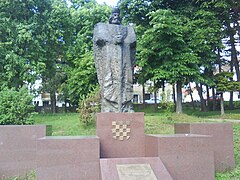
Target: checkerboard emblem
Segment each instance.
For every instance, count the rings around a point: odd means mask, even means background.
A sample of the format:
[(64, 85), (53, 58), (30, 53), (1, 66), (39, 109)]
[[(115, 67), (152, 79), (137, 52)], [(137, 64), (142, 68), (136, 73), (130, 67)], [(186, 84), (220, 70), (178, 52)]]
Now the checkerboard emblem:
[(131, 122), (129, 121), (112, 121), (112, 130), (113, 138), (117, 140), (123, 141), (124, 139), (127, 140), (130, 138), (130, 131), (131, 133), (130, 126)]

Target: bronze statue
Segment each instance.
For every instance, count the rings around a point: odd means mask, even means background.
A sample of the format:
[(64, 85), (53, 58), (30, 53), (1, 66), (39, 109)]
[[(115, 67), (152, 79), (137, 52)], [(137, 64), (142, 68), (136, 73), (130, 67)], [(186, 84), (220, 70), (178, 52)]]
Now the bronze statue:
[(94, 30), (94, 36), (93, 40), (94, 46), (94, 56), (98, 79), (101, 89), (101, 112), (132, 112), (133, 110), (132, 106), (133, 90), (133, 68), (135, 63), (136, 43), (136, 36), (133, 27), (129, 26), (125, 26), (121, 25), (120, 12), (118, 8), (113, 8), (112, 15), (109, 20), (109, 24), (101, 23), (96, 24)]

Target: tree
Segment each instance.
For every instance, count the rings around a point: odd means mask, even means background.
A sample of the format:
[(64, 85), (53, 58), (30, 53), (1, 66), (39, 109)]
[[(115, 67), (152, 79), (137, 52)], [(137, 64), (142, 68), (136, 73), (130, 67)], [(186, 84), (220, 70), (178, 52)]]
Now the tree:
[[(65, 1), (59, 0), (47, 0), (11, 1), (9, 2), (4, 0), (0, 2), (1, 10), (0, 49), (1, 53), (0, 57), (1, 67), (0, 69), (1, 85), (6, 86), (10, 88), (13, 87), (17, 90), (21, 88), (25, 84), (34, 84), (35, 80), (40, 77), (44, 81), (42, 82), (47, 84), (43, 84), (45, 91), (49, 91), (51, 95), (52, 106), (55, 104), (55, 95), (56, 87), (58, 82), (54, 83), (54, 80), (56, 73), (58, 61), (64, 59), (64, 55), (69, 41), (71, 27), (69, 23), (70, 17), (67, 12), (67, 6)], [(55, 106), (53, 106), (53, 111), (55, 111)]]
[(153, 79), (165, 79), (170, 83), (177, 82), (177, 98), (176, 113), (182, 113), (182, 93), (181, 89), (182, 87), (182, 83), (200, 75), (199, 69), (197, 65), (198, 63), (198, 57), (192, 51), (184, 38), (186, 34), (186, 29), (184, 20), (175, 15), (173, 11), (167, 10), (158, 10), (149, 14), (151, 19), (150, 23), (151, 27), (146, 31), (142, 37), (142, 41), (138, 43), (141, 48), (141, 59), (145, 61), (145, 65), (151, 66), (153, 75)]
[(46, 7), (49, 5), (49, 1), (45, 0), (11, 1), (4, 0), (0, 2), (0, 70), (0, 76), (1, 80), (0, 85), (6, 86), (10, 88), (13, 87), (17, 89), (21, 88), (25, 83), (33, 83), (43, 66), (42, 61), (44, 59), (43, 54), (45, 53), (43, 47), (44, 41), (42, 38), (43, 32), (41, 27), (39, 23), (46, 11)]
[(73, 30), (73, 25), (71, 20), (70, 11), (65, 1), (59, 0), (52, 0), (49, 9), (45, 15), (46, 21), (44, 26), (43, 26), (45, 34), (44, 37), (44, 49), (46, 53), (44, 64), (45, 64), (45, 68), (41, 74), (41, 76), (43, 83), (43, 91), (50, 93), (51, 105), (51, 109), (54, 114), (56, 111), (56, 93), (58, 92), (61, 85), (66, 79), (65, 77), (66, 75), (64, 71), (65, 69), (64, 67), (66, 63), (67, 59), (66, 54), (71, 41)]
[[(169, 52), (173, 49), (179, 49), (178, 55), (181, 51), (185, 56), (187, 51), (191, 57), (195, 57), (193, 62), (197, 64), (198, 70), (196, 66), (193, 67), (196, 76), (183, 76), (184, 82), (180, 82), (186, 84), (191, 81), (194, 81), (211, 87), (213, 83), (209, 75), (211, 75), (215, 67), (217, 57), (216, 48), (222, 48), (221, 38), (222, 40), (222, 27), (216, 12), (204, 7), (205, 1), (179, 1), (163, 0), (159, 1), (151, 0), (146, 1), (140, 0), (128, 1), (130, 0), (120, 0), (120, 6), (123, 10), (124, 14), (124, 20), (137, 25), (136, 29), (139, 44), (143, 41), (142, 35), (149, 31), (149, 35), (154, 32), (155, 37), (147, 41), (144, 49), (138, 49), (138, 53), (146, 55), (139, 57), (137, 63), (146, 61), (145, 65), (151, 63), (151, 67), (150, 71), (157, 71), (160, 64), (164, 64), (166, 62), (157, 61), (159, 54)], [(181, 34), (184, 47), (178, 47), (178, 46), (167, 49), (168, 45), (164, 48), (155, 48), (161, 44), (170, 44), (169, 41), (171, 36), (166, 33), (166, 38), (159, 39), (157, 30), (150, 32), (154, 25), (157, 27), (163, 24), (167, 20), (160, 16), (155, 16), (160, 19), (153, 24), (152, 22), (155, 15), (154, 15), (149, 12), (155, 12), (160, 11), (160, 9), (170, 11), (176, 18), (180, 19), (181, 23), (176, 23), (180, 28), (165, 28), (165, 31), (169, 31), (169, 34), (172, 33)], [(154, 79), (159, 78), (164, 78), (165, 74), (161, 74), (157, 77), (155, 72)], [(180, 84), (175, 78), (174, 82), (178, 82), (177, 88), (180, 94)], [(156, 41), (156, 45), (152, 43)], [(204, 100), (202, 100), (202, 104), (204, 104)], [(155, 61), (155, 64), (150, 61)], [(189, 58), (188, 56), (183, 59)], [(176, 54), (172, 54), (173, 57)], [(171, 75), (171, 71), (168, 71)], [(168, 79), (168, 81), (172, 78)]]
[(215, 82), (217, 91), (221, 96), (221, 103), (220, 101), (221, 109), (221, 115), (222, 115), (226, 114), (224, 112), (223, 93), (225, 92), (238, 91), (240, 90), (240, 82), (238, 82), (232, 81), (233, 73), (231, 72), (221, 72), (215, 75)]
[(110, 7), (106, 5), (100, 5), (96, 3), (97, 2), (92, 0), (90, 1), (74, 1), (71, 7), (71, 17), (74, 23), (74, 27), (73, 38), (71, 46), (70, 46), (67, 54), (68, 58), (68, 64), (69, 66), (67, 70), (67, 78), (68, 76), (67, 85), (70, 99), (72, 104), (77, 105), (80, 99), (83, 99), (89, 93), (96, 88), (97, 84), (97, 79), (93, 56), (93, 44), (92, 42), (94, 25), (100, 22), (107, 22), (111, 11)]
[(201, 9), (201, 8), (194, 13), (194, 17), (189, 22), (188, 27), (190, 36), (189, 42), (192, 50), (196, 53), (199, 58), (199, 64), (198, 62), (199, 69), (202, 73), (200, 79), (195, 79), (197, 86), (198, 91), (201, 101), (201, 110), (206, 112), (206, 103), (202, 93), (203, 85), (205, 85), (207, 90), (208, 95), (208, 86), (212, 87), (213, 85), (212, 76), (214, 71), (216, 67), (217, 58), (217, 54), (216, 49), (223, 46), (221, 40), (223, 36), (221, 29), (221, 24), (217, 18), (215, 13)]
[[(238, 51), (237, 53), (236, 46), (236, 41), (237, 39), (235, 35), (240, 33), (239, 29), (240, 30), (239, 26), (240, 6), (238, 2), (234, 0), (222, 0), (218, 1), (199, 1), (199, 3), (202, 8), (212, 12), (216, 14), (216, 18), (221, 22), (221, 30), (224, 36), (222, 38), (228, 39), (228, 41), (225, 41), (224, 44), (225, 46), (229, 46), (229, 50), (231, 58), (231, 63), (230, 61), (229, 65), (233, 72), (235, 68), (235, 71), (237, 76), (237, 80), (240, 81), (239, 64), (237, 57)], [(229, 104), (232, 109), (233, 107), (233, 92), (230, 92), (230, 100)], [(217, 47), (222, 50), (225, 48), (221, 47)]]

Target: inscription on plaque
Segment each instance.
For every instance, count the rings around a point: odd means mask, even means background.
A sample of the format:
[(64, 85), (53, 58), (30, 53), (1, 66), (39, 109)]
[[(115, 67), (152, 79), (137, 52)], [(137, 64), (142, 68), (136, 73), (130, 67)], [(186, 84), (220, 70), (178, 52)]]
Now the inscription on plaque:
[(128, 140), (130, 137), (131, 130), (130, 127), (131, 122), (129, 121), (112, 121), (112, 130), (113, 138), (117, 140), (123, 141), (124, 140)]
[(150, 165), (150, 164), (124, 164), (120, 165), (116, 165), (117, 167), (118, 174), (119, 178), (119, 180), (157, 180), (157, 179)]

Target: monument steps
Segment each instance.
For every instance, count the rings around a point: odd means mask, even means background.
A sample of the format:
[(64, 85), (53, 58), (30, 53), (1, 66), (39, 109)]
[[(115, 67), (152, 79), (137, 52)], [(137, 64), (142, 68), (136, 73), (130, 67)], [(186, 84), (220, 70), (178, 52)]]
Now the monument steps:
[(173, 179), (159, 157), (139, 157), (137, 158), (104, 158), (100, 159), (101, 180), (152, 180), (156, 180), (160, 179), (167, 180), (173, 180)]

